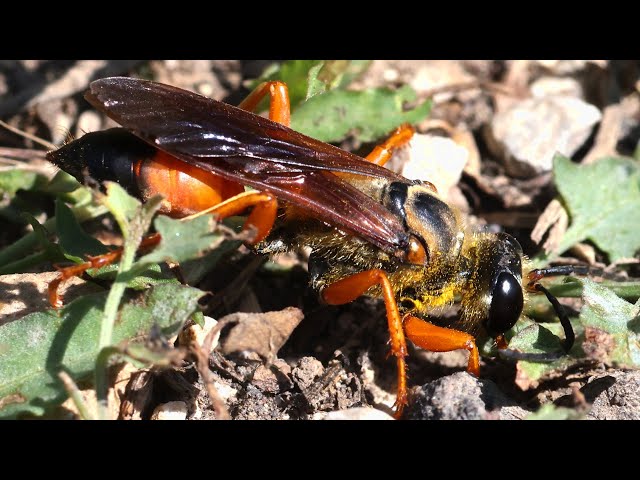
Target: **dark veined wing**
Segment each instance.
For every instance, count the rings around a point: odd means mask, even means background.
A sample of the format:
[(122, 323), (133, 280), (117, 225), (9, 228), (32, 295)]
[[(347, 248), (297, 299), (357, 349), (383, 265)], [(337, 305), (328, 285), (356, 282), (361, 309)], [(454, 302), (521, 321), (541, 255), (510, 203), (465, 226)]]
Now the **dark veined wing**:
[(407, 235), (401, 221), (384, 207), (331, 172), (344, 172), (370, 176), (395, 181), (406, 181), (403, 177), (341, 149), (301, 134), (270, 120), (232, 106), (168, 85), (124, 77), (111, 77), (92, 82), (85, 97), (92, 105), (141, 138), (158, 148), (190, 164), (232, 180), (275, 195), (310, 212), (316, 218), (339, 228), (343, 228), (394, 254), (406, 247)]

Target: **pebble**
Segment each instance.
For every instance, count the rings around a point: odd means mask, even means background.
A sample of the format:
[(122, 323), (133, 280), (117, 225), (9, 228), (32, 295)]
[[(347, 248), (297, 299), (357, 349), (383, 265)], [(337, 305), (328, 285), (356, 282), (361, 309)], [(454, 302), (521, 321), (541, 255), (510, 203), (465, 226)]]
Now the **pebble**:
[(590, 419), (607, 420), (640, 420), (640, 371), (620, 371), (608, 372), (593, 378), (581, 390), (588, 402), (593, 403), (586, 417)]
[(187, 407), (185, 402), (179, 401), (174, 401), (159, 405), (154, 411), (151, 417), (152, 420), (185, 420), (187, 416)]
[(469, 158), (469, 151), (450, 138), (446, 137), (428, 134), (415, 134), (410, 143), (410, 148), (399, 150), (394, 156), (394, 161), (403, 166), (399, 173), (411, 180), (426, 180), (434, 184), (440, 193), (446, 195), (450, 188), (459, 182), (462, 172)]
[[(202, 346), (209, 332), (217, 325), (217, 321), (211, 317), (205, 316), (204, 319), (204, 328), (203, 328), (196, 324), (191, 325), (180, 332), (179, 337), (178, 335), (180, 345), (187, 346), (191, 341), (195, 341), (198, 345)], [(214, 338), (211, 347), (210, 353), (217, 347), (220, 335), (219, 331)]]
[(513, 104), (501, 112), (497, 112), (488, 130), (487, 137), (488, 144), (493, 153), (504, 160), (507, 171), (511, 176), (527, 177), (546, 172), (551, 170), (553, 157), (557, 152), (570, 157), (583, 145), (602, 116), (599, 110), (594, 106), (574, 97), (563, 95), (555, 95), (542, 98), (530, 98)]
[(394, 420), (394, 418), (389, 414), (371, 407), (356, 407), (347, 409), (330, 412), (320, 418), (324, 420)]
[(442, 377), (415, 389), (413, 399), (405, 410), (404, 418), (412, 420), (470, 420), (523, 418), (529, 412), (520, 408), (500, 391), (494, 382), (486, 379), (480, 379), (466, 372), (458, 372), (451, 375)]

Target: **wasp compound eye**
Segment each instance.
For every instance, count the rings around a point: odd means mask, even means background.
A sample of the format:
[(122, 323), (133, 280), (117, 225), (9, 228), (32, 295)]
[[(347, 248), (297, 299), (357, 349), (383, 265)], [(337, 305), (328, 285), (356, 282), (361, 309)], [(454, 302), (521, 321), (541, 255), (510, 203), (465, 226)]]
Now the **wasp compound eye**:
[(510, 329), (516, 322), (520, 316), (523, 308), (523, 294), (521, 284), (510, 272), (502, 272), (499, 275), (492, 293), (492, 299), (487, 320), (486, 327), (488, 333), (493, 336), (503, 333)]

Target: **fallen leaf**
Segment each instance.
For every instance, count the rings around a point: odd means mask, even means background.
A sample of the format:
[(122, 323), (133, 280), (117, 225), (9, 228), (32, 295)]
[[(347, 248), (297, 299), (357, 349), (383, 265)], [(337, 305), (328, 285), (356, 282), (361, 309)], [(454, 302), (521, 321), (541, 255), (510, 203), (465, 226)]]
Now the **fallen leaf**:
[(232, 328), (227, 337), (220, 342), (222, 351), (225, 355), (235, 352), (243, 352), (248, 351), (255, 352), (268, 362), (272, 361), (304, 316), (300, 308), (290, 307), (280, 311), (261, 313), (235, 313), (222, 318), (219, 322), (237, 322), (238, 324)]

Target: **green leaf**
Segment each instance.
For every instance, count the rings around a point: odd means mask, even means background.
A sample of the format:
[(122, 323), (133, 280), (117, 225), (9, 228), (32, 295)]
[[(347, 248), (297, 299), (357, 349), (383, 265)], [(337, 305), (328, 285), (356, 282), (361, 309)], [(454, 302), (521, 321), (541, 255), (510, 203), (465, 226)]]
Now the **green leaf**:
[(191, 285), (199, 283), (209, 271), (213, 269), (219, 262), (222, 259), (238, 249), (243, 243), (238, 240), (225, 240), (208, 253), (196, 259), (185, 261), (180, 264), (184, 275), (184, 279), (186, 283)]
[(0, 196), (4, 196), (13, 197), (18, 190), (30, 190), (36, 187), (40, 184), (44, 183), (43, 177), (32, 171), (29, 171), (16, 168), (11, 170), (0, 172)]
[(322, 93), (326, 91), (328, 87), (326, 82), (318, 78), (318, 74), (324, 65), (321, 63), (310, 68), (308, 74), (307, 91), (305, 97), (305, 101), (314, 96)]
[(640, 247), (640, 222), (636, 221), (640, 207), (640, 168), (637, 162), (623, 158), (604, 158), (592, 164), (586, 165), (577, 165), (561, 155), (554, 157), (554, 170), (555, 182), (571, 217), (571, 224), (558, 248), (558, 253), (562, 253), (577, 243), (589, 239), (610, 256), (611, 261), (633, 257)]
[[(53, 194), (69, 193), (83, 187), (73, 176), (67, 173), (60, 169), (46, 187), (46, 192)], [(90, 191), (87, 187), (83, 189), (89, 192)]]
[[(634, 305), (619, 297), (610, 289), (587, 278), (571, 278), (571, 283), (580, 285), (582, 289), (582, 298), (584, 302), (579, 318), (572, 318), (571, 322), (576, 334), (576, 342), (568, 355), (550, 363), (518, 361), (518, 370), (529, 379), (534, 381), (555, 370), (562, 370), (583, 361), (585, 356), (592, 357), (605, 364), (617, 367), (640, 367), (640, 300)], [(515, 335), (509, 340), (509, 348), (528, 353), (548, 353), (561, 351), (560, 339), (564, 334), (560, 324), (556, 323), (537, 324), (526, 318), (517, 322)]]
[(101, 242), (87, 234), (81, 227), (69, 207), (62, 201), (58, 198), (55, 203), (55, 210), (56, 228), (59, 238), (59, 243), (65, 253), (66, 258), (77, 263), (83, 262), (87, 255), (98, 255), (106, 253), (108, 250)]
[(262, 82), (267, 81), (279, 80), (287, 84), (289, 92), (290, 102), (293, 111), (306, 97), (308, 89), (309, 71), (316, 66), (323, 63), (319, 60), (290, 60), (269, 69), (258, 79), (252, 83), (251, 88), (254, 88)]
[(395, 91), (383, 88), (358, 91), (331, 90), (321, 95), (316, 95), (297, 108), (292, 115), (292, 128), (324, 142), (339, 142), (352, 133), (363, 142), (373, 141), (387, 135), (402, 123), (416, 123), (424, 119), (430, 111), (430, 102), (426, 101), (411, 110), (403, 111), (405, 103), (415, 101), (416, 93), (408, 85)]
[(42, 250), (35, 253), (17, 257), (15, 261), (0, 266), (0, 275), (24, 272), (38, 265), (40, 265), (45, 261), (49, 261), (53, 263), (66, 260), (64, 253), (58, 244), (52, 242), (49, 238), (49, 232), (38, 222), (36, 218), (24, 211), (23, 216), (32, 225), (33, 231), (31, 233), (37, 241)]
[[(34, 232), (30, 232), (12, 244), (0, 251), (0, 267), (4, 269), (10, 264), (14, 263), (16, 259), (24, 258), (27, 255), (38, 245), (39, 241), (38, 235)], [(80, 222), (95, 218), (106, 213), (105, 207), (101, 206), (84, 205), (72, 208), (74, 215)], [(42, 226), (52, 233), (56, 233), (56, 222), (53, 218), (46, 221)]]
[(316, 95), (335, 88), (345, 88), (372, 63), (370, 60), (360, 61), (332, 60), (322, 62), (310, 68), (308, 75), (308, 86), (305, 101)]
[(256, 80), (251, 82), (248, 88), (253, 88), (265, 81), (280, 80), (288, 85), (291, 107), (293, 112), (304, 101), (320, 93), (336, 88), (345, 88), (358, 76), (362, 74), (371, 64), (371, 60), (292, 60), (277, 64), (273, 64)]
[(583, 297), (585, 304), (580, 315), (580, 319), (584, 326), (597, 329), (611, 335), (607, 338), (613, 342), (609, 349), (608, 359), (603, 359), (608, 364), (620, 367), (640, 367), (640, 300), (634, 305), (622, 299), (606, 288), (587, 278), (579, 279), (584, 288)]
[[(98, 344), (106, 292), (82, 297), (71, 303), (59, 313), (52, 310), (32, 314), (0, 327), (0, 418), (14, 417), (22, 412), (30, 412), (39, 416), (49, 407), (61, 403), (67, 396), (56, 374), (61, 370), (67, 371), (77, 382), (91, 378), (99, 350)], [(132, 340), (146, 334), (154, 323), (158, 324), (164, 334), (168, 336), (175, 334), (192, 314), (198, 310), (198, 300), (204, 293), (194, 288), (174, 284), (156, 286), (142, 300), (136, 299), (129, 302), (122, 309), (113, 332), (114, 343)]]
[(182, 262), (194, 258), (201, 252), (211, 247), (216, 241), (220, 240), (221, 235), (214, 232), (215, 221), (213, 215), (202, 215), (188, 221), (180, 221), (164, 216), (157, 217), (154, 223), (156, 230), (160, 233), (162, 240), (159, 246), (136, 262), (137, 265), (144, 265), (166, 261)]
[(529, 415), (524, 419), (529, 420), (573, 420), (582, 419), (584, 415), (571, 409), (564, 407), (558, 407), (552, 404), (545, 404), (537, 411)]
[(129, 222), (138, 214), (141, 202), (127, 193), (120, 185), (114, 182), (105, 182), (107, 193), (103, 200), (104, 204), (114, 216), (120, 227), (125, 238), (127, 237), (128, 233)]
[[(562, 351), (561, 339), (565, 333), (559, 323), (550, 323), (540, 324), (524, 318), (517, 322), (515, 329), (515, 334), (509, 341), (509, 349), (517, 350), (524, 353), (547, 353), (554, 354)], [(535, 381), (555, 370), (562, 370), (575, 363), (576, 359), (569, 356), (563, 356), (554, 362), (540, 362), (518, 361), (518, 369), (521, 375), (523, 374), (530, 380)], [(579, 355), (580, 347), (574, 346), (573, 352)], [(576, 322), (572, 322), (575, 330), (577, 326)]]

